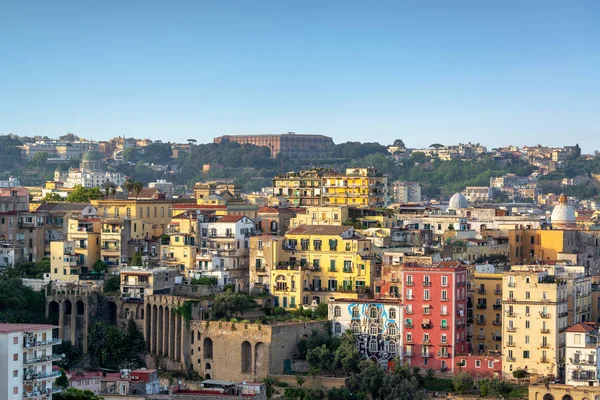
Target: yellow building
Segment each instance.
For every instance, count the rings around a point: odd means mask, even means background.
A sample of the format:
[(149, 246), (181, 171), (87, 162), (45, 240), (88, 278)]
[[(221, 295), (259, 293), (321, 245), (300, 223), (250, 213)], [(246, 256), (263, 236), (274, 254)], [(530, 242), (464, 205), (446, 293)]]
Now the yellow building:
[(473, 331), (471, 337), (471, 348), (473, 352), (496, 351), (502, 351), (502, 322), (503, 318), (502, 311), (502, 274), (482, 273), (475, 272), (471, 277), (472, 283), (470, 288), (474, 315)]
[(98, 216), (106, 218), (131, 219), (138, 219), (151, 224), (156, 225), (160, 235), (170, 221), (174, 200), (161, 200), (110, 199), (106, 200), (92, 200), (91, 203), (98, 211)]
[[(282, 240), (282, 244), (275, 253), (270, 268), (271, 292), (274, 296), (276, 305), (286, 308), (293, 308), (299, 305), (309, 305), (325, 302), (332, 298), (357, 298), (363, 294), (367, 294), (372, 286), (380, 259), (372, 253), (371, 242), (355, 232), (352, 227), (310, 225), (312, 226), (300, 226), (289, 231)], [(254, 268), (263, 267), (254, 260)]]
[(324, 225), (341, 226), (343, 222), (349, 219), (349, 210), (348, 206), (342, 205), (335, 206), (318, 206), (306, 207), (306, 213), (298, 213), (295, 217), (290, 220), (290, 227), (294, 228), (301, 225)]
[(197, 218), (177, 218), (169, 224), (166, 232), (169, 236), (169, 243), (165, 245), (161, 245), (161, 264), (168, 267), (177, 269), (181, 275), (188, 276), (189, 272), (196, 269), (196, 262), (198, 246), (197, 236), (199, 232)]
[(75, 253), (75, 241), (53, 241), (50, 246), (51, 252), (50, 260), (51, 264), (51, 276), (52, 280), (71, 281), (78, 281), (82, 265)]
[(101, 258), (104, 263), (111, 268), (115, 268), (121, 265), (127, 265), (132, 254), (128, 254), (128, 245), (131, 240), (140, 240), (152, 238), (160, 234), (153, 227), (153, 225), (138, 219), (102, 218), (101, 245)]
[(322, 179), (322, 205), (347, 205), (360, 207), (387, 206), (387, 178), (373, 168), (348, 168), (344, 174), (325, 174)]
[(317, 206), (321, 204), (321, 177), (324, 170), (308, 170), (299, 172), (289, 172), (283, 175), (277, 176), (273, 179), (273, 194), (276, 196), (282, 196), (286, 198), (291, 206)]
[(512, 379), (512, 372), (518, 369), (523, 369), (534, 375), (543, 376), (560, 376), (565, 350), (565, 336), (564, 331), (568, 325), (567, 283), (565, 279), (558, 278), (539, 268), (535, 270), (511, 271), (503, 273), (502, 299), (503, 309), (502, 353), (504, 358), (502, 366), (504, 378)]

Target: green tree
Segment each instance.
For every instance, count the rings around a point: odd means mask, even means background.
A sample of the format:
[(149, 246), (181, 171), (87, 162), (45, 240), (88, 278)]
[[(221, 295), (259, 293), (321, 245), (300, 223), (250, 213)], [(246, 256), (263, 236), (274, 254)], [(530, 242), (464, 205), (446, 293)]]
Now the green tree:
[(105, 273), (108, 269), (108, 268), (107, 264), (103, 261), (99, 259), (94, 263), (92, 267), (93, 271), (97, 272), (98, 273)]
[(69, 382), (64, 369), (61, 369), (61, 374), (55, 381), (55, 385), (62, 388), (67, 388), (69, 384)]
[(91, 200), (99, 200), (104, 198), (103, 193), (99, 187), (86, 188), (80, 185), (76, 185), (71, 193), (67, 197), (67, 202), (83, 203), (87, 203)]
[(469, 373), (466, 372), (462, 373), (454, 375), (452, 379), (452, 383), (454, 391), (458, 393), (463, 393), (473, 388), (474, 383), (473, 379)]
[(46, 165), (48, 158), (48, 153), (46, 152), (36, 152), (31, 159), (30, 165), (34, 167), (42, 167)]
[(522, 369), (517, 369), (513, 371), (513, 377), (518, 380), (519, 384), (521, 384), (523, 379), (524, 379), (528, 376), (528, 372), (526, 370)]
[(52, 394), (52, 398), (58, 400), (104, 400), (104, 398), (100, 396), (96, 395), (90, 390), (82, 390), (74, 388), (69, 388), (61, 392), (53, 395)]
[(136, 199), (138, 198), (139, 194), (143, 188), (143, 183), (139, 181), (135, 181), (133, 185), (133, 191), (135, 194)]
[(216, 295), (213, 302), (213, 309), (217, 317), (223, 317), (231, 318), (251, 309), (258, 307), (256, 303), (252, 298), (245, 294), (238, 292), (227, 291), (227, 292)]
[(54, 193), (48, 192), (42, 199), (43, 202), (57, 202), (64, 201), (64, 200), (58, 193)]
[(359, 363), (359, 373), (351, 375), (348, 382), (348, 386), (350, 390), (371, 395), (373, 399), (380, 399), (380, 391), (383, 386), (384, 374), (381, 368), (374, 362), (370, 360), (364, 360)]
[(120, 291), (120, 279), (118, 275), (111, 275), (105, 280), (104, 285), (104, 293), (116, 293)]
[(347, 330), (341, 337), (339, 346), (334, 350), (333, 368), (342, 371), (347, 375), (358, 372), (359, 354), (356, 346), (356, 342), (351, 330)]
[(334, 365), (334, 356), (325, 344), (321, 346), (313, 349), (312, 349), (307, 352), (306, 358), (311, 368), (312, 368), (321, 373), (326, 372), (332, 372)]
[(82, 353), (80, 349), (72, 344), (72, 342), (68, 340), (63, 340), (60, 345), (53, 346), (53, 354), (64, 355), (64, 358), (57, 362), (60, 367), (68, 370), (74, 366), (79, 360), (82, 356)]
[(206, 276), (202, 276), (197, 278), (193, 278), (190, 283), (192, 284), (199, 285), (205, 285), (209, 286), (211, 285), (215, 285), (218, 283), (218, 279), (215, 277)]
[(29, 287), (23, 285), (22, 280), (18, 278), (0, 279), (0, 321), (8, 323), (48, 323), (45, 314), (45, 295), (43, 291), (35, 291)]
[(134, 266), (141, 266), (143, 265), (143, 261), (141, 252), (136, 252), (132, 255), (131, 260), (131, 265)]

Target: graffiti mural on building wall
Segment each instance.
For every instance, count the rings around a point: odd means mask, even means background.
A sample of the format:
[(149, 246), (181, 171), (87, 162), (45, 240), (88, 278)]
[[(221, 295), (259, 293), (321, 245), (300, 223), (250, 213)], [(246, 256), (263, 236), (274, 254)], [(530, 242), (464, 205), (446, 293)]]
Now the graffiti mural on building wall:
[(356, 340), (357, 347), (359, 352), (363, 357), (372, 359), (380, 364), (385, 366), (390, 361), (399, 355), (400, 347), (400, 328), (398, 322), (398, 317), (400, 311), (398, 307), (390, 307), (387, 311), (383, 304), (372, 303), (368, 304), (363, 304), (351, 303), (348, 307), (348, 311), (352, 318), (351, 328)]

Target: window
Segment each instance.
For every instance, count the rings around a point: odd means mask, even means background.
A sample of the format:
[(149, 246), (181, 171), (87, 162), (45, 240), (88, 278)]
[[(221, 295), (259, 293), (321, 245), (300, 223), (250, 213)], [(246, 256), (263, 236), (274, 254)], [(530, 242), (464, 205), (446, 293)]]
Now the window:
[(18, 394), (19, 392), (18, 390), (20, 389), (17, 387), (13, 387), (13, 394)]
[(320, 251), (322, 247), (322, 241), (320, 240), (314, 240), (313, 243), (314, 250)]
[(391, 308), (389, 311), (389, 317), (390, 319), (394, 319), (398, 318), (396, 316), (396, 310), (395, 308)]
[(301, 239), (301, 248), (304, 252), (305, 251), (309, 249), (309, 240), (307, 239)]
[(369, 347), (371, 352), (377, 352), (378, 348), (377, 350), (377, 341), (373, 340), (370, 343)]
[(481, 366), (481, 360), (475, 360), (475, 366), (476, 368), (480, 368)]
[(335, 272), (336, 270), (336, 260), (330, 260), (330, 272)]
[(115, 208), (114, 213), (114, 217), (119, 217), (119, 208), (117, 208), (119, 207)]
[(448, 277), (446, 276), (442, 276), (441, 282), (441, 286), (448, 286)]
[(525, 328), (528, 329), (530, 328), (530, 322), (531, 321), (527, 320), (525, 322)]
[(360, 332), (360, 325), (356, 324), (353, 324), (352, 326), (352, 330), (353, 334), (359, 334)]
[(443, 301), (447, 301), (448, 299), (448, 294), (447, 290), (442, 290), (441, 295), (442, 302)]
[(264, 244), (262, 240), (258, 240), (257, 242), (257, 246), (258, 250), (263, 250), (264, 246), (263, 248)]
[(493, 369), (494, 367), (494, 361), (490, 360), (488, 360), (488, 369)]
[(334, 309), (334, 316), (337, 317), (341, 317), (341, 307), (337, 306)]
[(343, 271), (344, 272), (352, 272), (352, 261), (350, 260), (344, 260)]
[(574, 337), (574, 343), (577, 344), (581, 344), (581, 334), (575, 334)]
[(18, 377), (18, 372), (19, 374), (18, 370), (13, 370), (13, 377)]
[(18, 354), (14, 353), (16, 354), (13, 354), (13, 361), (18, 361)]
[(356, 306), (352, 308), (352, 318), (354, 319), (358, 319), (359, 317), (359, 311), (358, 306), (357, 308)]
[(443, 343), (447, 343), (447, 336), (446, 334), (442, 334), (441, 337), (441, 342)]
[(334, 325), (334, 333), (341, 333), (341, 324), (338, 322), (337, 321)]
[(369, 331), (370, 335), (377, 335), (379, 332), (377, 325), (373, 324), (371, 326), (370, 324), (370, 329)]
[(529, 340), (529, 335), (525, 335), (525, 344), (529, 344), (530, 338)]
[(412, 332), (408, 332), (406, 336), (406, 341), (408, 342), (412, 342)]
[(530, 352), (528, 351), (523, 351), (523, 358), (525, 359), (529, 359), (530, 356)]
[(330, 239), (329, 242), (329, 250), (331, 251), (335, 251), (337, 248), (337, 240), (335, 239)]
[(396, 353), (396, 346), (395, 342), (390, 342), (388, 346), (388, 352), (391, 353)]
[(430, 300), (430, 293), (429, 289), (425, 289), (424, 292), (423, 299), (426, 300)]
[(530, 299), (530, 292), (528, 291), (525, 292), (525, 297), (526, 299)]
[(129, 219), (131, 216), (131, 208), (127, 207), (126, 210), (126, 215)]
[(370, 318), (377, 318), (379, 317), (379, 313), (377, 308), (375, 307), (371, 307), (370, 310)]
[(17, 344), (19, 343), (19, 339), (16, 335), (13, 339), (13, 344)]
[(390, 324), (388, 330), (389, 335), (393, 335), (393, 336), (397, 335), (397, 328), (395, 324)]
[(412, 285), (413, 283), (413, 279), (412, 275), (407, 275), (406, 279), (406, 283), (409, 285)]

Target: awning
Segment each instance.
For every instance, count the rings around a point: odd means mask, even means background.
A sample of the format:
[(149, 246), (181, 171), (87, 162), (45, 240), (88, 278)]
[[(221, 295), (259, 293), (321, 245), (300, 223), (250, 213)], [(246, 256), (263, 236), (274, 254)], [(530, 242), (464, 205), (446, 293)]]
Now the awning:
[(422, 325), (429, 325), (430, 323), (430, 319), (426, 318), (425, 317), (422, 321)]
[(425, 308), (429, 308), (432, 306), (428, 304), (423, 304), (422, 307)]

